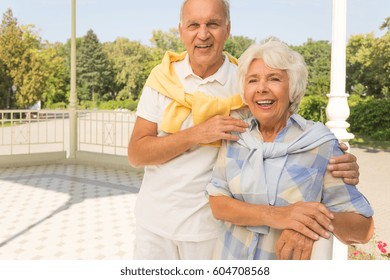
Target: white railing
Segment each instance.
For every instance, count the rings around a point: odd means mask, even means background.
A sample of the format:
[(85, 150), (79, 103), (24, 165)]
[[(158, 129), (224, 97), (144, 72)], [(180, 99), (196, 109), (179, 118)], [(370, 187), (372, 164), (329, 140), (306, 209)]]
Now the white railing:
[(52, 152), (65, 151), (65, 147), (66, 121), (68, 117), (68, 111), (58, 111), (16, 110), (0, 110), (0, 155), (12, 155), (29, 154), (45, 152)]
[(78, 127), (78, 150), (105, 154), (109, 154), (125, 156), (127, 155), (127, 148), (132, 129), (135, 119), (135, 114), (128, 111), (77, 111)]
[[(69, 112), (66, 110), (0, 110), (0, 156), (21, 155), (26, 155), (38, 153), (59, 152), (69, 152)], [(78, 127), (78, 151), (82, 151), (103, 154), (123, 156), (127, 156), (127, 146), (135, 119), (135, 113), (128, 111), (92, 111), (83, 110), (77, 111)]]

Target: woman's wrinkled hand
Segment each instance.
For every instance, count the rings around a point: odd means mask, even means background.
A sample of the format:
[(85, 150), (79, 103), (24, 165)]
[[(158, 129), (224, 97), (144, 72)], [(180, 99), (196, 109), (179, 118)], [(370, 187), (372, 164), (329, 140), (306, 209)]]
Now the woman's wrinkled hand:
[(297, 202), (292, 205), (280, 207), (270, 207), (270, 226), (274, 228), (283, 229), (291, 229), (308, 237), (313, 240), (318, 240), (320, 235), (325, 238), (331, 237), (328, 231), (333, 232), (332, 220), (334, 217), (332, 213), (322, 204), (318, 202)]

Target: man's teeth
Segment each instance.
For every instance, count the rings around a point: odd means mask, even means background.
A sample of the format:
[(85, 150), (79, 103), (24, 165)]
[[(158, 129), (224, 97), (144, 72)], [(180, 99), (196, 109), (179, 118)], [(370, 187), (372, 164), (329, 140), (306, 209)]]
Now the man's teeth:
[(207, 48), (211, 46), (212, 45), (197, 45), (197, 48)]

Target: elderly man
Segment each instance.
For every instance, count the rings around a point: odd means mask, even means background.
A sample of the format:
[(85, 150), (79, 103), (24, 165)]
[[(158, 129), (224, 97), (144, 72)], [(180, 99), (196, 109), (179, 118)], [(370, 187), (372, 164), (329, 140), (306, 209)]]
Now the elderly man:
[[(224, 42), (229, 38), (231, 25), (228, 0), (187, 0), (182, 3), (179, 28), (180, 36), (187, 51), (181, 54), (167, 53), (160, 64), (153, 70), (146, 83), (137, 110), (137, 118), (128, 149), (128, 159), (132, 166), (145, 167), (145, 173), (135, 209), (137, 227), (134, 254), (134, 259), (211, 259), (220, 225), (213, 217), (205, 193), (219, 149), (218, 144), (220, 140), (239, 140), (230, 132), (243, 132), (247, 126), (245, 122), (229, 116), (230, 110), (237, 109), (243, 105), (238, 92), (238, 84), (236, 74), (236, 59), (223, 52)], [(344, 170), (339, 175), (357, 183), (358, 168), (355, 156), (345, 155), (335, 159), (333, 170)], [(285, 255), (294, 250), (294, 245), (288, 237), (294, 234), (302, 238), (297, 232), (287, 232), (282, 236), (284, 245)], [(313, 231), (322, 236), (327, 236), (325, 230), (313, 220)]]

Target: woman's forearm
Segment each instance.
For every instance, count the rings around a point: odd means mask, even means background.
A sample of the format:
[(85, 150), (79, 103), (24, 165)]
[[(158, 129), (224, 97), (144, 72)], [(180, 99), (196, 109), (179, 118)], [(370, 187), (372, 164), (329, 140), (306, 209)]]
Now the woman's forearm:
[(291, 205), (278, 207), (276, 206), (251, 204), (226, 196), (209, 196), (210, 204), (213, 214), (216, 219), (228, 222), (240, 226), (268, 226), (277, 229), (292, 229), (303, 234), (311, 239), (316, 240), (321, 236), (325, 238), (329, 237), (327, 230), (332, 230), (332, 214), (325, 206), (317, 202), (298, 202)]
[(374, 224), (372, 216), (368, 218), (356, 213), (348, 212), (338, 212), (340, 213), (333, 212), (334, 217), (333, 223), (334, 229), (333, 233), (340, 241), (347, 245), (355, 243), (367, 243), (371, 238), (373, 234), (374, 230)]
[(213, 214), (216, 219), (232, 223), (236, 225), (243, 226), (256, 226), (267, 225), (265, 219), (265, 213), (269, 210), (269, 206), (261, 205), (256, 205), (247, 203), (230, 197), (224, 196), (210, 196), (209, 200)]

